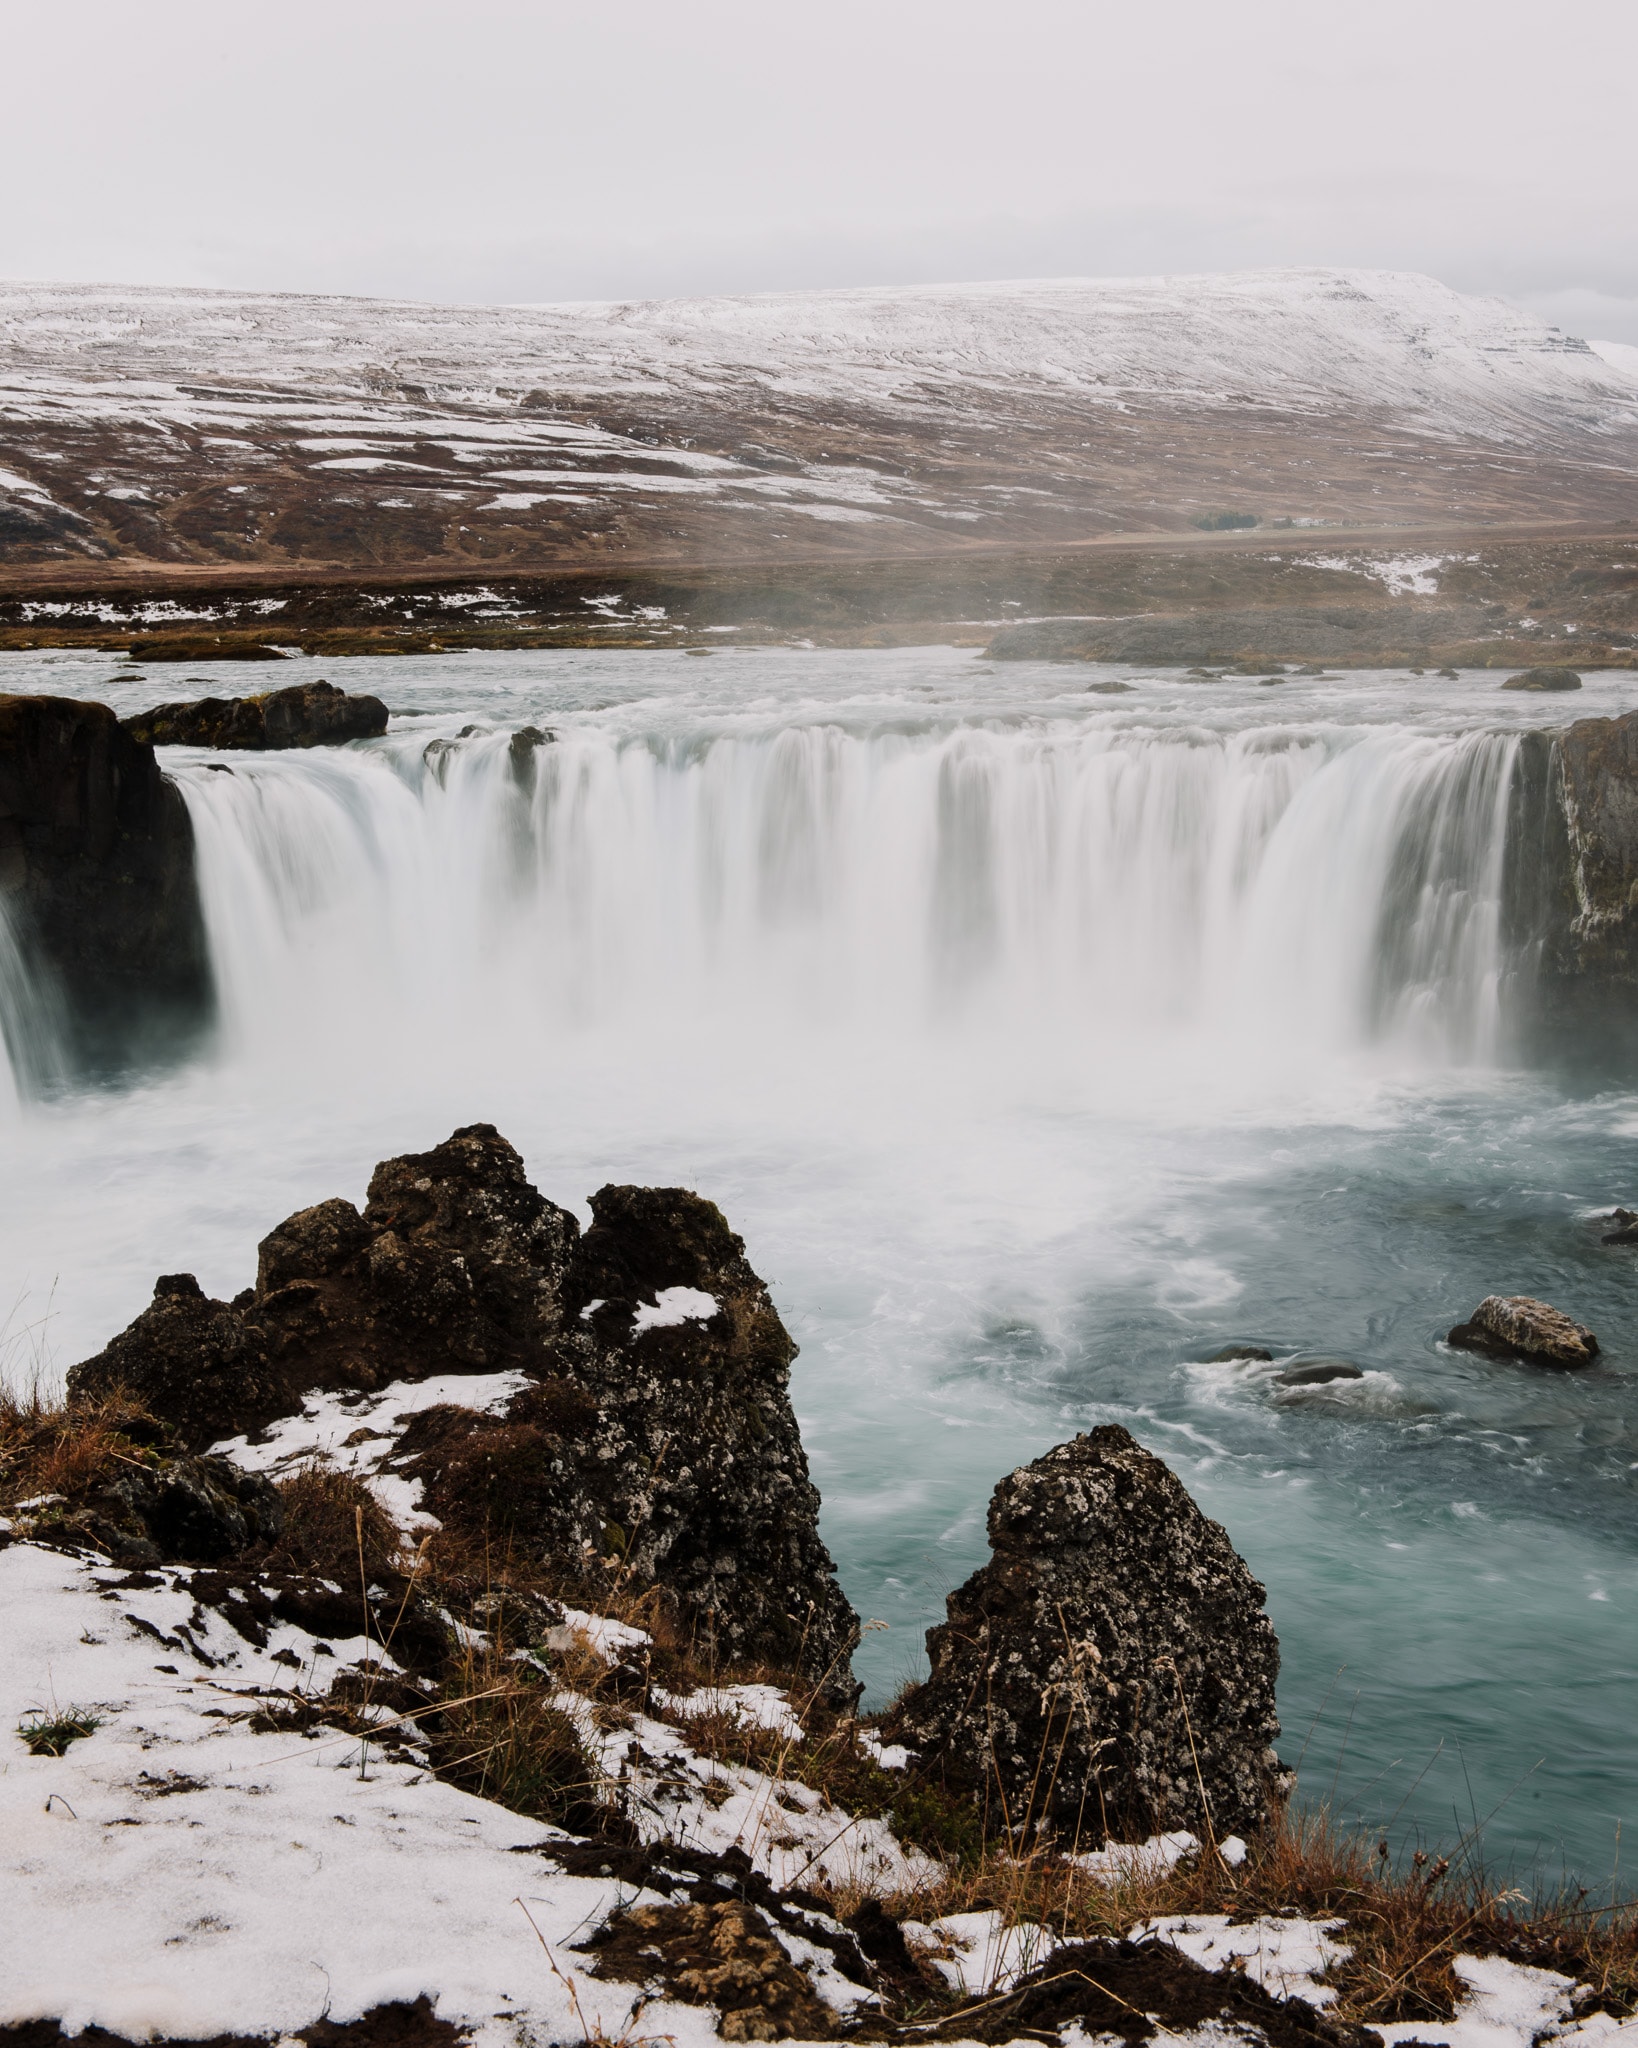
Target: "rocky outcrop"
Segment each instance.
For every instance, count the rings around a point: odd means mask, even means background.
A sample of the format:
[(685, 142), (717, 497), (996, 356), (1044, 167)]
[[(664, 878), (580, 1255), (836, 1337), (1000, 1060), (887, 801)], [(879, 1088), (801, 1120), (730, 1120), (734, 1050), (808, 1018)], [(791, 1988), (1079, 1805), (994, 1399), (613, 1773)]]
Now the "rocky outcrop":
[(1513, 956), (1512, 997), (1521, 1032), (1533, 1049), (1590, 1054), (1629, 1063), (1638, 1052), (1638, 712), (1618, 718), (1581, 720), (1561, 731), (1521, 735), (1508, 826), (1503, 897), (1504, 930)]
[(349, 695), (326, 681), (318, 680), (254, 696), (225, 699), (209, 697), (195, 701), (167, 703), (124, 720), (125, 730), (135, 739), (149, 745), (187, 745), (234, 750), (278, 750), (336, 744), (385, 732), (390, 714), (382, 700), (370, 695)]
[(890, 1715), (884, 1734), (913, 1747), (948, 1786), (983, 1801), (991, 1827), (1023, 1836), (1044, 1822), (1061, 1840), (1086, 1845), (1183, 1828), (1219, 1836), (1252, 1830), (1266, 1819), (1285, 1782), (1274, 1749), (1279, 1646), (1263, 1608), (1265, 1595), (1217, 1523), (1207, 1520), (1169, 1469), (1121, 1428), (1106, 1425), (1059, 1447), (1000, 1482), (988, 1512), (993, 1559), (947, 1599), (948, 1620), (927, 1634), (931, 1673)]
[(1576, 690), (1582, 688), (1582, 677), (1575, 671), (1567, 667), (1531, 667), (1507, 679), (1501, 686), (1504, 690), (1523, 692), (1562, 692)]
[(364, 1393), (437, 1374), (518, 1372), (520, 1389), (492, 1413), (451, 1403), (419, 1411), (403, 1434), (396, 1470), (422, 1483), (424, 1501), (454, 1543), (525, 1559), (567, 1588), (652, 1587), (699, 1649), (732, 1664), (771, 1663), (851, 1696), (848, 1661), (859, 1630), (817, 1531), (818, 1506), (787, 1392), (794, 1347), (764, 1287), (716, 1206), (685, 1190), (608, 1187), (592, 1197), (589, 1231), (534, 1190), (515, 1151), (491, 1126), (474, 1125), (430, 1151), (383, 1162), (372, 1177), (364, 1211), (337, 1197), (291, 1216), (261, 1242), (256, 1285), (228, 1303), (206, 1298), (190, 1274), (161, 1278), (151, 1304), (124, 1333), (69, 1374), (77, 1400), (126, 1389), (195, 1451), (299, 1412), (304, 1397), (322, 1390)]
[(30, 1526), (34, 1541), (101, 1550), (117, 1563), (136, 1569), (168, 1561), (215, 1565), (256, 1545), (277, 1541), (284, 1524), (283, 1503), (276, 1486), (264, 1476), (246, 1471), (225, 1457), (154, 1457), (149, 1464), (125, 1458), (102, 1484), (56, 1513), (47, 1513)]
[(1596, 1336), (1561, 1311), (1532, 1298), (1491, 1296), (1482, 1301), (1467, 1321), (1449, 1330), (1447, 1342), (1457, 1347), (1496, 1356), (1519, 1358), (1554, 1367), (1575, 1368), (1590, 1364), (1600, 1351)]
[[(0, 695), (0, 904), (41, 1008), (51, 1015), (53, 1044), (75, 1068), (119, 1066), (186, 1044), (212, 1015), (214, 996), (196, 879), (193, 833), (184, 800), (159, 770), (152, 749), (129, 736), (105, 706), (49, 696)], [(27, 1071), (32, 1048), (19, 1044), (13, 1055)]]

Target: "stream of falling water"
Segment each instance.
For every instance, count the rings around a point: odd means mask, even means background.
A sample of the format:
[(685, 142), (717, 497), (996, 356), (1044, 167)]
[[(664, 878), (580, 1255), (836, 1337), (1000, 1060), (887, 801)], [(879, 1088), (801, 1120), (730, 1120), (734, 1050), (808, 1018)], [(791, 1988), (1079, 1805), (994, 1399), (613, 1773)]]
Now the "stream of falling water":
[[(878, 1697), (914, 1665), (944, 1592), (984, 1557), (983, 1506), (999, 1473), (1092, 1422), (1120, 1420), (1171, 1462), (1265, 1578), (1286, 1661), (1281, 1706), (1307, 1794), (1407, 1838), (1449, 1841), (1501, 1801), (1484, 1839), (1497, 1861), (1606, 1871), (1617, 1818), (1638, 1816), (1631, 1720), (1638, 1590), (1629, 1255), (1603, 1250), (1591, 1217), (1632, 1192), (1633, 1099), (1577, 1096), (1506, 1064), (1498, 894), (1515, 730), (1552, 708), (1495, 697), (1493, 678), (1446, 686), (1358, 676), (1270, 691), (1133, 674), (1128, 697), (1088, 697), (1078, 671), (995, 672), (959, 651), (894, 654), (572, 655), (331, 664), (332, 680), (382, 691), (398, 713), (384, 741), (293, 756), (166, 756), (193, 814), (221, 1016), (213, 1052), (185, 1068), (77, 1090), (47, 1086), (49, 1023), (0, 953), (8, 1039), (28, 1043), (34, 1098), (0, 1106), (9, 1165), (0, 1202), (8, 1301), (50, 1302), (56, 1365), (95, 1349), (142, 1305), (155, 1272), (189, 1267), (217, 1294), (246, 1284), (257, 1239), (286, 1212), (338, 1192), (358, 1200), (374, 1160), (489, 1119), (515, 1140), (544, 1192), (574, 1205), (605, 1179), (691, 1184), (722, 1203), (803, 1347), (793, 1387), (844, 1582), (860, 1610), (888, 1621), (859, 1662)], [(1445, 1351), (1440, 1335), (1488, 1291), (1540, 1292), (1598, 1329), (1606, 1360), (1594, 1374), (1555, 1379)], [(1363, 1379), (1286, 1393), (1267, 1367), (1201, 1363), (1229, 1340), (1351, 1358)], [(27, 683), (125, 703), (157, 696), (80, 657), (31, 667)], [(1624, 708), (1634, 684), (1610, 679), (1585, 710)]]

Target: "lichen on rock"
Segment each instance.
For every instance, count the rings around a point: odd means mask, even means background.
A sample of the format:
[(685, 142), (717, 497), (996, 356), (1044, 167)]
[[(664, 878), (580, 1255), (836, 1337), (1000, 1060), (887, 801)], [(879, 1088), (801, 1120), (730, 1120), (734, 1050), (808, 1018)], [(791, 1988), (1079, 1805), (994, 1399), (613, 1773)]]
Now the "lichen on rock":
[(947, 1598), (948, 1620), (928, 1633), (930, 1677), (901, 1700), (882, 1732), (918, 1751), (949, 1788), (982, 1800), (992, 1829), (1024, 1838), (1045, 1827), (1068, 1847), (1186, 1827), (1215, 1839), (1262, 1826), (1287, 1782), (1274, 1752), (1279, 1645), (1263, 1608), (1265, 1595), (1219, 1525), (1206, 1518), (1168, 1468), (1116, 1425), (1074, 1438), (999, 1482), (989, 1509), (992, 1560)]
[(847, 1699), (858, 1626), (818, 1532), (818, 1509), (787, 1387), (795, 1345), (716, 1205), (686, 1190), (607, 1187), (592, 1197), (589, 1231), (532, 1187), (517, 1152), (490, 1125), (472, 1125), (431, 1150), (383, 1162), (373, 1174), (364, 1211), (337, 1197), (295, 1213), (262, 1240), (256, 1285), (230, 1302), (208, 1300), (191, 1274), (165, 1276), (137, 1321), (69, 1375), (77, 1400), (128, 1390), (193, 1450), (260, 1432), (319, 1393), (369, 1395), (395, 1382), (465, 1374), (519, 1374), (520, 1387), (496, 1412), (446, 1401), (419, 1410), (402, 1430), (394, 1467), (454, 1541), (498, 1545), (588, 1597), (653, 1589), (703, 1657), (728, 1664), (769, 1664)]

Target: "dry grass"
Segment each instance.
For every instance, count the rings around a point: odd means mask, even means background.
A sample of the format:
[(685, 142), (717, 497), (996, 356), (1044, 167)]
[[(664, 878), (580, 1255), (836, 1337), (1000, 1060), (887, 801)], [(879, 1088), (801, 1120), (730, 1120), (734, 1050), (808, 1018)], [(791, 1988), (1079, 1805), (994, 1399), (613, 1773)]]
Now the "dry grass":
[(113, 1475), (118, 1464), (150, 1465), (165, 1432), (135, 1401), (117, 1390), (95, 1401), (69, 1406), (43, 1398), (37, 1390), (24, 1394), (0, 1388), (0, 1513), (9, 1513), (24, 1501), (56, 1495), (71, 1503), (84, 1497)]
[[(656, 1590), (637, 1591), (614, 1569), (595, 1588), (479, 1542), (439, 1538), (407, 1558), (398, 1531), (363, 1480), (314, 1463), (282, 1481), (287, 1526), (279, 1544), (245, 1562), (253, 1568), (312, 1573), (345, 1586), (395, 1582), (482, 1623), (441, 1676), (439, 1704), (414, 1703), (439, 1775), (506, 1806), (588, 1834), (624, 1840), (631, 1833), (618, 1785), (600, 1778), (555, 1694), (576, 1692), (604, 1727), (619, 1725), (635, 1707), (682, 1725), (699, 1756), (763, 1771), (773, 1786), (798, 1783), (855, 1816), (884, 1816), (905, 1845), (924, 1849), (943, 1866), (937, 1880), (885, 1903), (897, 1916), (922, 1920), (992, 1908), (1009, 1924), (1038, 1923), (1069, 1940), (1125, 1936), (1140, 1922), (1175, 1914), (1223, 1913), (1242, 1920), (1294, 1912), (1346, 1922), (1338, 1937), (1352, 1951), (1333, 1971), (1337, 2017), (1366, 2023), (1447, 2019), (1460, 1993), (1451, 1962), (1458, 1953), (1496, 1953), (1561, 1972), (1587, 1988), (1580, 2006), (1623, 2014), (1638, 2010), (1638, 1906), (1597, 1906), (1583, 1893), (1533, 1899), (1485, 1878), (1473, 1843), (1396, 1868), (1385, 1843), (1339, 1832), (1326, 1814), (1281, 1814), (1232, 1869), (1208, 1849), (1166, 1871), (1137, 1871), (1100, 1883), (1048, 1846), (1025, 1853), (986, 1829), (981, 1812), (916, 1774), (884, 1770), (859, 1744), (860, 1722), (827, 1706), (816, 1686), (788, 1690), (804, 1729), (803, 1741), (720, 1714), (688, 1716), (655, 1701), (654, 1686), (679, 1695), (744, 1681), (786, 1685), (788, 1673), (717, 1667), (675, 1623)], [(165, 1433), (135, 1403), (120, 1395), (73, 1407), (0, 1390), (0, 1513), (43, 1494), (73, 1500), (95, 1489), (120, 1462), (152, 1464)], [(620, 1667), (585, 1646), (552, 1652), (550, 1674), (514, 1655), (539, 1648), (540, 1597), (585, 1605), (646, 1632), (650, 1645)], [(828, 1902), (844, 1918), (864, 1900), (839, 1891)], [(375, 1716), (364, 1700), (360, 1733)]]

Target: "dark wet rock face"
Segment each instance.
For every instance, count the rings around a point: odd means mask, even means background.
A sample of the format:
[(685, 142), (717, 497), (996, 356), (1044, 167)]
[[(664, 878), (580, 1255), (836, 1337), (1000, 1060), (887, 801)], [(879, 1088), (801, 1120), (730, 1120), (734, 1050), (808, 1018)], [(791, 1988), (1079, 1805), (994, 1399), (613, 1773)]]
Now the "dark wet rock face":
[(364, 1211), (337, 1197), (291, 1216), (261, 1242), (256, 1286), (229, 1303), (207, 1299), (190, 1274), (166, 1276), (138, 1321), (69, 1375), (76, 1399), (126, 1388), (193, 1449), (266, 1427), (320, 1390), (374, 1392), (393, 1382), (454, 1373), (520, 1372), (522, 1390), (498, 1413), (445, 1404), (416, 1414), (402, 1436), (403, 1475), (422, 1480), (426, 1506), (457, 1539), (512, 1548), (585, 1591), (654, 1586), (699, 1647), (728, 1663), (773, 1663), (850, 1696), (849, 1658), (859, 1630), (817, 1531), (818, 1506), (787, 1392), (793, 1343), (721, 1211), (690, 1191), (609, 1187), (593, 1197), (589, 1232), (532, 1188), (517, 1152), (490, 1126), (474, 1125), (430, 1151), (383, 1162), (372, 1177)]
[(370, 695), (351, 696), (327, 682), (320, 680), (248, 697), (167, 703), (124, 720), (124, 728), (133, 738), (150, 745), (187, 745), (235, 750), (277, 750), (312, 747), (379, 735), (386, 730), (389, 714), (384, 702)]
[[(215, 1000), (196, 880), (193, 831), (181, 793), (161, 774), (151, 749), (128, 736), (105, 706), (52, 697), (0, 695), (0, 904), (56, 1025), (56, 1034), (74, 1067), (121, 1067), (158, 1051), (185, 1048), (211, 1017)], [(18, 1046), (13, 1054), (26, 1074), (35, 1062), (34, 1048)]]
[(1347, 1361), (1336, 1359), (1308, 1359), (1295, 1361), (1274, 1376), (1274, 1385), (1290, 1388), (1312, 1387), (1362, 1379), (1364, 1375), (1361, 1368)]
[(1504, 927), (1515, 961), (1515, 988), (1526, 1030), (1541, 1038), (1541, 1050), (1613, 1054), (1625, 1065), (1638, 1051), (1638, 712), (1617, 718), (1580, 720), (1561, 731), (1521, 735), (1510, 810), (1503, 895)]
[(1170, 1471), (1121, 1428), (1108, 1425), (1066, 1443), (999, 1483), (988, 1514), (993, 1559), (947, 1599), (948, 1621), (927, 1634), (931, 1676), (902, 1700), (883, 1732), (917, 1750), (951, 1789), (968, 1791), (986, 1803), (993, 1826), (1022, 1833), (1044, 1820), (1062, 1840), (1088, 1845), (1179, 1828), (1247, 1833), (1265, 1821), (1285, 1782), (1274, 1752), (1279, 1645), (1263, 1609), (1265, 1595), (1218, 1525), (1205, 1517)]
[(1496, 1356), (1521, 1358), (1555, 1367), (1576, 1368), (1590, 1363), (1600, 1353), (1596, 1337), (1563, 1312), (1532, 1298), (1490, 1296), (1481, 1302), (1470, 1318), (1450, 1331), (1447, 1341), (1455, 1346)]

